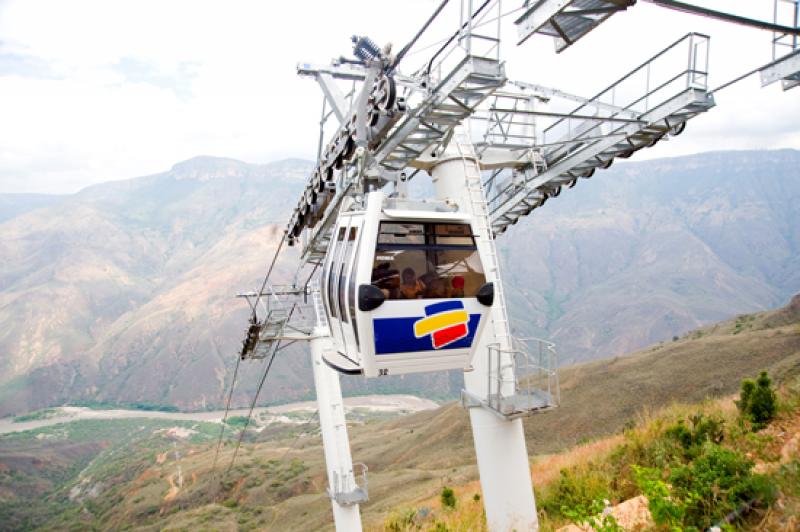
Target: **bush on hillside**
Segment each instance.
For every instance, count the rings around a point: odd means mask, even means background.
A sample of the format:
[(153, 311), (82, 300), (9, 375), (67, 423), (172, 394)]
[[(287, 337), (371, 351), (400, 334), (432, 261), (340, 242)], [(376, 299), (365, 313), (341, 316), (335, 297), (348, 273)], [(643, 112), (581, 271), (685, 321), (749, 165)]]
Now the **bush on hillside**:
[(606, 511), (608, 501), (595, 500), (587, 507), (580, 506), (573, 508), (562, 507), (563, 514), (576, 524), (583, 528), (587, 527), (597, 532), (624, 532), (625, 529), (619, 525), (615, 517)]
[(723, 420), (717, 417), (695, 414), (688, 417), (688, 423), (682, 420), (664, 429), (661, 435), (648, 443), (649, 451), (639, 455), (652, 458), (632, 467), (636, 483), (641, 491), (648, 499), (651, 513), (656, 524), (674, 529), (706, 529), (743, 505), (755, 501), (767, 503), (773, 499), (773, 490), (765, 476), (752, 474), (753, 463), (740, 451), (721, 446), (724, 437)]
[(229, 426), (233, 427), (237, 427), (241, 428), (247, 425), (249, 421), (248, 417), (244, 416), (232, 416), (227, 418), (226, 422)]
[(688, 426), (683, 420), (679, 420), (676, 425), (669, 427), (665, 430), (665, 435), (676, 440), (689, 455), (696, 455), (699, 447), (706, 442), (721, 443), (724, 438), (724, 420), (717, 416), (706, 416), (701, 413), (692, 414), (688, 419)]
[(772, 420), (777, 410), (777, 399), (776, 394), (772, 386), (772, 382), (766, 371), (762, 371), (756, 381), (749, 379), (743, 380), (741, 385), (740, 398), (736, 404), (743, 418), (747, 419), (753, 423), (753, 428), (756, 430), (763, 428), (768, 422)]
[(454, 491), (450, 488), (445, 486), (442, 490), (441, 495), (441, 503), (444, 508), (450, 508), (452, 509), (456, 507), (457, 501)]

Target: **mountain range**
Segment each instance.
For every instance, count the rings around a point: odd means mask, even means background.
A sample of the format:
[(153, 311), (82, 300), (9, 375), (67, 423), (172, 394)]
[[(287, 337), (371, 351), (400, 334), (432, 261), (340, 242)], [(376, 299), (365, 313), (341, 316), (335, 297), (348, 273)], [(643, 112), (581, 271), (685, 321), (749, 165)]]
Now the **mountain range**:
[[(0, 194), (0, 416), (71, 401), (166, 404), (192, 410), (222, 405), (247, 319), (247, 306), (233, 295), (258, 286), (280, 238), (286, 218), (313, 164), (297, 159), (256, 166), (229, 159), (200, 157), (178, 164), (162, 174), (95, 185), (70, 196)], [(702, 324), (782, 304), (800, 288), (800, 150), (751, 152), (715, 152), (686, 157), (620, 164), (583, 181), (520, 222), (498, 241), (515, 333), (549, 337), (557, 343), (563, 364), (612, 357), (675, 336)], [(313, 396), (306, 350), (289, 348), (279, 356), (261, 399), (270, 403)], [(356, 377), (342, 379), (346, 392), (397, 391), (452, 396), (461, 387), (459, 374), (414, 375), (368, 382)], [(241, 373), (234, 397), (235, 404), (248, 403), (263, 368), (250, 362)], [(296, 267), (296, 251), (290, 249), (278, 263), (276, 275), (288, 280)]]

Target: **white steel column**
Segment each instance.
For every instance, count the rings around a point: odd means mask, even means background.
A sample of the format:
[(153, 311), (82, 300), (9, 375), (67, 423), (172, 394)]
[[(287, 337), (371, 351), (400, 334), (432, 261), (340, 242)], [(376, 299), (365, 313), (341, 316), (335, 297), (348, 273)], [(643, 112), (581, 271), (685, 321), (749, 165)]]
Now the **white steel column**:
[[(331, 495), (338, 490), (347, 492), (355, 489), (355, 482), (339, 377), (338, 373), (325, 364), (322, 358), (323, 351), (334, 348), (327, 327), (318, 326), (313, 331), (314, 338), (310, 341), (312, 363), (327, 472)], [(335, 525), (337, 532), (360, 532), (362, 528), (358, 504), (343, 506), (331, 497)]]
[[(521, 419), (509, 421), (481, 407), (472, 407), (469, 411), (488, 527), (492, 532), (523, 531), (538, 531), (538, 521), (523, 428)], [(453, 201), (476, 217), (485, 216), (485, 205), (475, 204), (469, 193), (464, 160), (454, 145), (455, 139), (440, 159), (440, 163), (432, 169), (432, 173), (437, 199)], [(487, 323), (472, 361), (473, 371), (465, 373), (465, 389), (477, 397), (487, 397), (490, 374), (488, 366), (488, 345), (495, 343), (508, 344), (510, 340), (507, 323), (507, 313), (502, 298), (496, 298), (491, 313), (491, 323)], [(488, 255), (494, 256), (494, 247), (487, 224), (475, 223), (481, 233), (476, 240), (478, 249), (485, 266)], [(497, 284), (501, 281), (496, 263), (485, 272), (487, 280)], [(478, 171), (476, 161), (469, 159), (466, 164), (474, 166), (469, 171)], [(501, 346), (507, 350), (511, 345)]]

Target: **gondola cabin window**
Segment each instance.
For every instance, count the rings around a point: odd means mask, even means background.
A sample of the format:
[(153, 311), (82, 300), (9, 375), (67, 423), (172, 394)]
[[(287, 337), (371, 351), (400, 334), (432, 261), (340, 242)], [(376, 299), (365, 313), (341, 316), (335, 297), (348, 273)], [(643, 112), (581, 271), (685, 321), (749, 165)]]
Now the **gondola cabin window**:
[(344, 323), (349, 323), (348, 310), (346, 306), (346, 268), (352, 263), (352, 259), (357, 233), (357, 227), (350, 227), (344, 253), (341, 262), (339, 279), (338, 302), (341, 319)]
[(449, 223), (397, 222), (381, 222), (377, 242), (372, 273), (372, 284), (382, 290), (387, 299), (430, 299), (475, 297), (479, 289), (486, 281), (471, 229), (468, 224)]
[(339, 270), (338, 265), (341, 259), (343, 244), (346, 228), (340, 226), (336, 240), (335, 247), (332, 251), (332, 258), (329, 266), (327, 288), (327, 297), (330, 317), (338, 319), (339, 316), (337, 305), (337, 293), (338, 279), (335, 275)]

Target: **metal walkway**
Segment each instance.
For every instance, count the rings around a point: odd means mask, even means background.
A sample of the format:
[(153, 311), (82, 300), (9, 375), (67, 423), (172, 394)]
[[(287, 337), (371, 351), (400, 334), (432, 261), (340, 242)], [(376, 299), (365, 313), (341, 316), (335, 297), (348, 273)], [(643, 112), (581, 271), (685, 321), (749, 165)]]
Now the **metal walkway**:
[[(495, 191), (489, 195), (493, 231), (498, 235), (533, 210), (543, 205), (548, 198), (558, 196), (563, 185), (574, 186), (578, 178), (591, 176), (597, 168), (608, 168), (616, 157), (628, 157), (641, 148), (652, 146), (667, 134), (680, 134), (688, 120), (713, 107), (715, 101), (707, 91), (707, 64), (708, 36), (690, 33), (663, 50), (546, 129), (542, 143), (546, 169), (525, 180), (508, 180), (503, 183), (487, 183), (486, 189)], [(675, 57), (680, 57), (685, 66), (675, 71)], [(661, 62), (673, 68), (660, 69)]]

